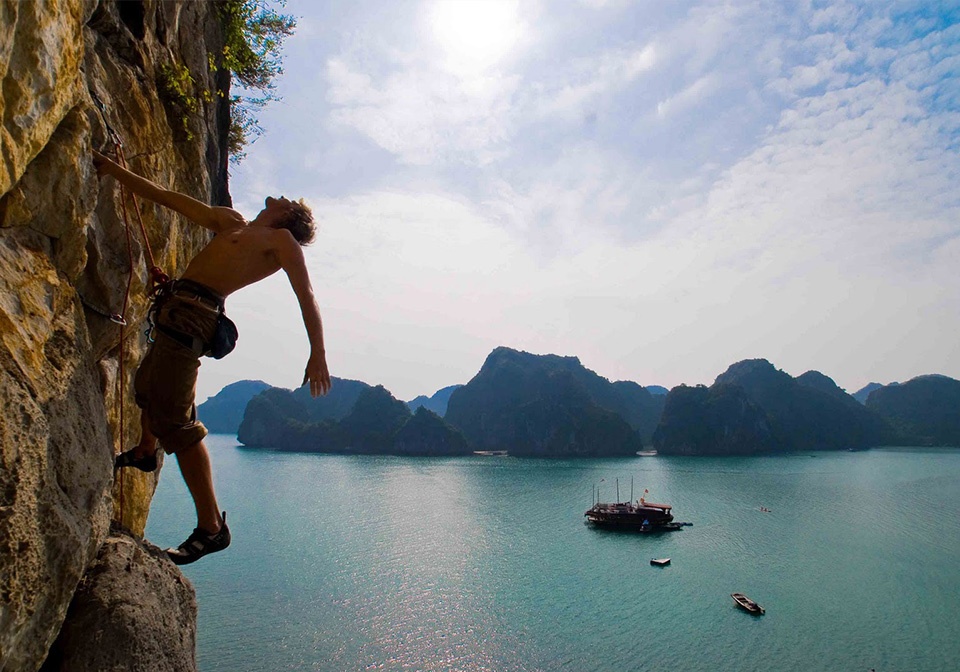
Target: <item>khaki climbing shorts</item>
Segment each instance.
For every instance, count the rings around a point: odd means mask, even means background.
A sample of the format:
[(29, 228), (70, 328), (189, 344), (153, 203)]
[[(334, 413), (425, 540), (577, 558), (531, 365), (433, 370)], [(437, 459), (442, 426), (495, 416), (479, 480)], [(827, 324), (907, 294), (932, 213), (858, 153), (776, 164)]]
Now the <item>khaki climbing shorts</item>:
[[(198, 419), (195, 401), (197, 376), (200, 365), (199, 353), (156, 327), (153, 331), (155, 340), (136, 373), (134, 384), (136, 404), (147, 413), (150, 428), (167, 454), (173, 454), (202, 440), (209, 432)], [(163, 300), (156, 314), (155, 325), (195, 338), (204, 343), (209, 343), (216, 329), (219, 311), (213, 302), (179, 293), (175, 286), (174, 293)]]

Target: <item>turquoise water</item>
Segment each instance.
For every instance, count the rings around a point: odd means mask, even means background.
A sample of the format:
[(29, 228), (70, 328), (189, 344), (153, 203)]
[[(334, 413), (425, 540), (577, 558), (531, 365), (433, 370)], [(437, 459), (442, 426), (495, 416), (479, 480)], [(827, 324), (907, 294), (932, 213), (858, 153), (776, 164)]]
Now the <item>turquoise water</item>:
[[(960, 657), (960, 451), (908, 449), (761, 458), (649, 458), (552, 462), (493, 457), (441, 459), (287, 454), (244, 450), (229, 436), (209, 439), (221, 505), (227, 510), (234, 541), (229, 550), (183, 569), (196, 587), (200, 609), (198, 655), (203, 672), (307, 670), (711, 670), (958, 670)], [(629, 498), (631, 476), (636, 497), (648, 487), (651, 500), (672, 503), (677, 519), (695, 523), (682, 531), (655, 536), (598, 531), (582, 524), (594, 484), (600, 483), (602, 500), (615, 500), (614, 479), (619, 478), (621, 499)], [(160, 546), (177, 545), (195, 525), (192, 503), (172, 460), (163, 473), (146, 532)], [(759, 619), (737, 610), (728, 594), (744, 591), (767, 608)], [(650, 567), (652, 557), (672, 557), (669, 568)]]

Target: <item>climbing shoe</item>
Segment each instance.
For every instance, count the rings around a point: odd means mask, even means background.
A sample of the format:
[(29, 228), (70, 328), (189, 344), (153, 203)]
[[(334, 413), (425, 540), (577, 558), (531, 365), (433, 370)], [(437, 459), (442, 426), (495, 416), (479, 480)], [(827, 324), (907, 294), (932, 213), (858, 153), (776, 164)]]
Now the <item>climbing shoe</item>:
[(167, 549), (166, 553), (175, 564), (182, 565), (193, 563), (206, 555), (226, 549), (231, 543), (231, 535), (226, 522), (226, 513), (222, 512), (223, 520), (220, 531), (212, 535), (201, 528), (196, 528), (190, 536), (176, 549)]
[(155, 453), (140, 458), (136, 457), (134, 448), (118, 455), (115, 460), (115, 469), (129, 467), (133, 467), (145, 472), (152, 472), (156, 470), (158, 465), (158, 461)]

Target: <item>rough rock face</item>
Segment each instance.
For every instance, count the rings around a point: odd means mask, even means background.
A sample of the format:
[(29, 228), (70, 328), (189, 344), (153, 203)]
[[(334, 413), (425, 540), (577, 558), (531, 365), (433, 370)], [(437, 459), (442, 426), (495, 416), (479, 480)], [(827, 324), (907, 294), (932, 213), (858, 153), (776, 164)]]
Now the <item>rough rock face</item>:
[[(230, 73), (210, 70), (210, 55), (222, 54), (222, 38), (213, 3), (125, 2), (86, 0), (34, 0), (0, 3), (0, 149), (0, 375), (0, 639), (0, 670), (37, 670), (57, 634), (76, 586), (103, 542), (112, 514), (141, 534), (157, 477), (127, 474), (115, 485), (112, 467), (113, 454), (136, 439), (137, 414), (131, 400), (131, 376), (146, 347), (140, 326), (146, 312), (147, 258), (130, 201), (132, 262), (129, 258), (119, 191), (113, 180), (98, 180), (92, 168), (90, 147), (108, 147), (107, 122), (120, 135), (130, 168), (159, 183), (208, 202), (226, 203), (226, 131), (230, 116), (224, 96)], [(142, 215), (156, 263), (174, 276), (207, 240), (206, 234), (147, 204)], [(184, 99), (169, 94), (169, 72), (192, 74), (195, 110), (184, 116)], [(129, 278), (128, 327), (123, 330), (106, 316), (122, 310)], [(91, 91), (105, 104), (103, 114), (97, 109)]]
[(83, 55), (83, 40), (80, 28), (91, 10), (90, 2), (38, 2), (5, 2), (0, 10), (0, 72), (3, 76), (3, 96), (0, 102), (3, 124), (0, 141), (4, 161), (0, 176), (0, 193), (6, 193), (20, 178), (29, 164), (44, 148), (62, 120), (75, 105), (80, 94), (81, 81), (77, 75)]
[(196, 669), (195, 652), (197, 606), (193, 587), (158, 547), (139, 540), (117, 527), (102, 545), (99, 555), (82, 580), (69, 611), (66, 622), (43, 668), (43, 672), (188, 672)]

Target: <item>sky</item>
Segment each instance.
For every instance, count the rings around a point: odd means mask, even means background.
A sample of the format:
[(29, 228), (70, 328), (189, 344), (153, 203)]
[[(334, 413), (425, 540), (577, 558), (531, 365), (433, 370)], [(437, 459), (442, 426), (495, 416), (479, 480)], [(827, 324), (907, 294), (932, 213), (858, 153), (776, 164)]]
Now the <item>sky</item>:
[[(230, 172), (234, 207), (252, 219), (270, 194), (306, 199), (319, 223), (317, 242), (304, 250), (324, 322), (328, 365), (333, 376), (383, 385), (403, 401), (472, 379), (495, 346), (572, 356), (604, 377), (650, 385), (709, 384), (733, 362), (763, 357), (793, 376), (818, 369), (851, 393), (870, 382), (890, 383), (934, 372), (960, 379), (960, 2), (571, 0), (353, 0), (322, 2), (290, 0), (282, 10), (298, 19), (297, 33), (286, 42), (276, 101), (259, 114), (265, 133)], [(257, 379), (288, 389), (300, 385), (309, 347), (296, 299), (282, 272), (229, 298), (227, 311), (241, 329), (237, 350), (223, 361), (205, 360), (197, 393), (201, 400), (236, 380)]]

